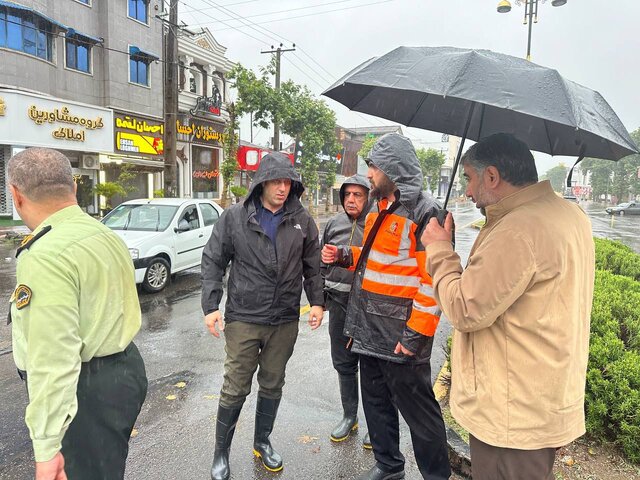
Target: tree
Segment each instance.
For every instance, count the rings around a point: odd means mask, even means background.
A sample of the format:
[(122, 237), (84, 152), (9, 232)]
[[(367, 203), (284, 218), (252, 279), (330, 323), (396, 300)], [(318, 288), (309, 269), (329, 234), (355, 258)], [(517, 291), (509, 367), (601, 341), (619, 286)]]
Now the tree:
[(370, 152), (376, 142), (378, 138), (373, 135), (367, 135), (363, 143), (361, 148), (358, 152), (358, 156), (362, 158), (366, 158)]
[(549, 180), (554, 191), (561, 193), (564, 193), (566, 185), (566, 180), (568, 169), (564, 163), (560, 163), (547, 171), (542, 177), (543, 180)]
[[(603, 194), (606, 199), (608, 194), (614, 195), (620, 200), (625, 200), (640, 193), (640, 155), (634, 154), (623, 158), (617, 162), (591, 158), (587, 158), (582, 161), (580, 165), (583, 171), (588, 171), (591, 175), (590, 181), (592, 189), (592, 195), (595, 200), (599, 200)], [(631, 133), (631, 137), (636, 144), (640, 146), (640, 128)]]
[(427, 149), (423, 148), (418, 148), (416, 152), (420, 165), (423, 176), (423, 189), (430, 189), (429, 179), (435, 179), (437, 185), (440, 175), (441, 168), (446, 159), (445, 155), (441, 152), (432, 148)]
[(238, 131), (238, 122), (236, 114), (236, 105), (231, 101), (227, 106), (227, 110), (229, 114), (229, 120), (225, 127), (224, 140), (224, 159), (221, 166), (221, 173), (223, 182), (222, 203), (223, 208), (228, 207), (231, 202), (230, 191), (235, 174), (238, 168), (237, 158), (238, 140), (237, 129)]
[(336, 165), (328, 166), (331, 162), (335, 163), (335, 156), (338, 151), (338, 145), (335, 136), (336, 119), (334, 113), (325, 102), (314, 97), (307, 87), (301, 86), (289, 80), (281, 84), (280, 90), (276, 90), (270, 83), (269, 77), (275, 72), (273, 62), (262, 68), (260, 76), (238, 64), (232, 70), (228, 76), (232, 82), (232, 86), (237, 89), (238, 97), (235, 107), (237, 116), (252, 112), (254, 125), (267, 128), (277, 120), (281, 131), (304, 145), (300, 159), (302, 176), (305, 187), (309, 194), (313, 194), (320, 188), (318, 171), (321, 166), (320, 156), (323, 153), (331, 158), (324, 166), (328, 171), (330, 180)]

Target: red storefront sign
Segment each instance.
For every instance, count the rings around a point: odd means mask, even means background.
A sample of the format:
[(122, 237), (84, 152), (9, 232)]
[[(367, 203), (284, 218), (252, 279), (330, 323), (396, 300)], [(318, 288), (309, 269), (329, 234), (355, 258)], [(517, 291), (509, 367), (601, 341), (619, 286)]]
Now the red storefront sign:
[[(237, 155), (237, 160), (241, 171), (242, 170), (253, 171), (257, 170), (261, 159), (266, 155), (273, 152), (273, 150), (254, 146), (244, 145), (238, 146)], [(293, 166), (294, 161), (294, 155), (289, 153), (285, 153), (290, 159)]]

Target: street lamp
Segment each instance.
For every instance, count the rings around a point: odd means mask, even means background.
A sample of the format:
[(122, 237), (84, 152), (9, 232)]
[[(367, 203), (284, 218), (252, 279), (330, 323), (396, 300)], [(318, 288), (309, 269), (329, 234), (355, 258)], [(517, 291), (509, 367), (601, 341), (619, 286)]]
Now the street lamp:
[[(531, 59), (531, 47), (532, 27), (533, 23), (537, 23), (538, 8), (539, 0), (515, 0), (517, 4), (525, 3), (524, 23), (525, 25), (529, 24), (528, 33), (527, 56), (526, 54), (527, 61)], [(502, 0), (498, 3), (497, 10), (500, 13), (507, 13), (511, 11), (511, 3), (507, 0)], [(557, 7), (564, 6), (567, 2), (567, 0), (552, 0), (551, 2), (552, 6)]]

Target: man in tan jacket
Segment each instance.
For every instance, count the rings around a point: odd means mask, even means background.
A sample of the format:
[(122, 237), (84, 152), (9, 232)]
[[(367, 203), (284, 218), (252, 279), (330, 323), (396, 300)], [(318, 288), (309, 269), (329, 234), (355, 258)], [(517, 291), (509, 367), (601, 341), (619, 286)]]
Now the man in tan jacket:
[(443, 228), (432, 218), (421, 238), (427, 253), (426, 268), (432, 277), (437, 301), (453, 326), (451, 409), (456, 420), (469, 431), (474, 480), (500, 480), (551, 479), (556, 448), (570, 442), (585, 433), (584, 396), (589, 340), (589, 329), (594, 279), (594, 248), (590, 223), (585, 213), (575, 204), (565, 200), (554, 193), (548, 181), (538, 182), (533, 156), (524, 143), (507, 134), (495, 134), (470, 147), (461, 160), (468, 183), (466, 193), (486, 217), (486, 223), (477, 237), (465, 269), (451, 246), (452, 216), (448, 215)]

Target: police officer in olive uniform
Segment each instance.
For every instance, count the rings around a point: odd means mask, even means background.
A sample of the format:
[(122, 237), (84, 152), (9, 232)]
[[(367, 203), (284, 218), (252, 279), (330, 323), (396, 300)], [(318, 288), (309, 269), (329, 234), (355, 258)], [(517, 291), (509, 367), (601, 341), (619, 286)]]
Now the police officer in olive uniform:
[(132, 262), (127, 248), (117, 236), (102, 224), (84, 213), (77, 204), (70, 162), (62, 153), (50, 149), (30, 148), (14, 156), (8, 163), (9, 186), (16, 209), (25, 223), (33, 232), (18, 249), (17, 286), (11, 298), (10, 318), (12, 322), (13, 356), (21, 377), (26, 381), (29, 398), (25, 419), (33, 443), (37, 480), (123, 480), (130, 434), (146, 395), (147, 382), (143, 360), (132, 340), (140, 328), (141, 318)]

